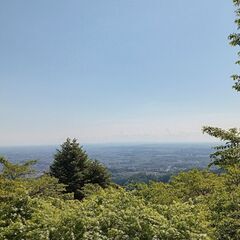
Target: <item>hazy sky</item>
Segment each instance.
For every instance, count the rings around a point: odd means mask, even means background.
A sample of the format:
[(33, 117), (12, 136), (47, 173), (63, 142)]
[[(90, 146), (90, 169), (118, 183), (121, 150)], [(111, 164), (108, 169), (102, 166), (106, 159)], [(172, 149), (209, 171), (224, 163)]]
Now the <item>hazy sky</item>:
[(0, 145), (59, 144), (67, 137), (76, 137), (83, 143), (101, 142), (169, 142), (212, 141), (210, 137), (201, 135), (202, 125), (212, 125), (226, 128), (239, 126), (240, 118), (240, 96), (230, 88), (232, 84), (229, 76), (238, 69), (234, 65), (237, 49), (229, 47), (227, 38), (228, 34), (235, 31), (234, 18), (234, 10), (231, 0), (204, 0), (200, 1), (184, 0), (64, 0), (43, 0), (39, 1), (25, 0), (0, 1)]

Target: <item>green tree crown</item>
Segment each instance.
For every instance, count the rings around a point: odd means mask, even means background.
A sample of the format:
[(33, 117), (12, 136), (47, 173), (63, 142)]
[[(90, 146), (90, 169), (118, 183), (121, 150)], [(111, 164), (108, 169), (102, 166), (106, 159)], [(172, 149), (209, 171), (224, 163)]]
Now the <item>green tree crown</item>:
[(102, 187), (107, 187), (110, 182), (110, 176), (106, 168), (97, 161), (94, 161), (89, 158), (87, 154), (79, 144), (76, 139), (71, 140), (69, 137), (61, 146), (61, 148), (57, 150), (57, 152), (54, 157), (54, 161), (50, 168), (50, 174), (55, 177), (59, 179), (59, 182), (66, 185), (66, 189), (69, 193), (73, 192), (76, 199), (82, 199), (84, 196), (83, 192), (83, 188), (85, 184), (98, 184)]

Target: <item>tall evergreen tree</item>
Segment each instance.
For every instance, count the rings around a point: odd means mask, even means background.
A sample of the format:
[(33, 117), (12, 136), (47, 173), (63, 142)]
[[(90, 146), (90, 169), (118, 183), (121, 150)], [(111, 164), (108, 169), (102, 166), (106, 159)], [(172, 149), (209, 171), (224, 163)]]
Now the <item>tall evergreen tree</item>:
[(68, 138), (61, 146), (61, 149), (58, 149), (54, 157), (54, 161), (50, 168), (50, 174), (55, 177), (59, 179), (59, 182), (65, 184), (67, 192), (73, 192), (76, 199), (82, 199), (84, 196), (82, 192), (84, 185), (89, 183), (98, 184), (102, 187), (108, 186), (110, 182), (110, 176), (108, 172), (104, 166), (97, 162), (90, 159), (87, 154), (79, 144), (76, 139), (72, 140)]

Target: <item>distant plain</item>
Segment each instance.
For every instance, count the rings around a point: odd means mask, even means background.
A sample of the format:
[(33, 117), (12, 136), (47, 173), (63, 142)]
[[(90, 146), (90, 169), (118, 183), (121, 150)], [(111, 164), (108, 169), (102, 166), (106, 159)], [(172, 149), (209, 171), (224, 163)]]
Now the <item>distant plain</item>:
[[(90, 158), (99, 160), (99, 161), (107, 166), (111, 173), (114, 181), (120, 184), (125, 184), (131, 182), (145, 182), (152, 180), (168, 181), (170, 176), (180, 171), (185, 171), (194, 168), (206, 168), (210, 161), (209, 155), (211, 154), (213, 145), (212, 143), (177, 143), (173, 144), (165, 143), (159, 144), (92, 144), (84, 145), (84, 148), (87, 152)], [(37, 160), (36, 169), (38, 173), (48, 171), (49, 167), (53, 160), (54, 154), (59, 146), (19, 146), (17, 147), (0, 147), (0, 155), (2, 155), (13, 162), (23, 162), (26, 160)]]

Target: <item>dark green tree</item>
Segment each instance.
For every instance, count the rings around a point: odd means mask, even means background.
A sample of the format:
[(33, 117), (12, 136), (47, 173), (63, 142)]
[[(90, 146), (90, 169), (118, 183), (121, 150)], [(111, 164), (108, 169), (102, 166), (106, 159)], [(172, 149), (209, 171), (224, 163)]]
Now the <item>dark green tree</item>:
[(61, 146), (61, 149), (58, 149), (54, 157), (54, 161), (50, 168), (50, 174), (55, 177), (59, 179), (59, 183), (62, 183), (66, 185), (66, 191), (70, 193), (73, 192), (75, 199), (82, 199), (84, 196), (83, 191), (82, 191), (85, 184), (98, 184), (102, 187), (107, 187), (110, 182), (110, 176), (106, 168), (102, 165), (96, 161), (91, 160), (83, 149), (79, 144), (76, 139), (72, 140), (68, 138)]
[(104, 188), (108, 186), (110, 183), (110, 175), (107, 169), (100, 163), (96, 160), (92, 161), (89, 161), (86, 171), (86, 183), (97, 184), (102, 187)]

